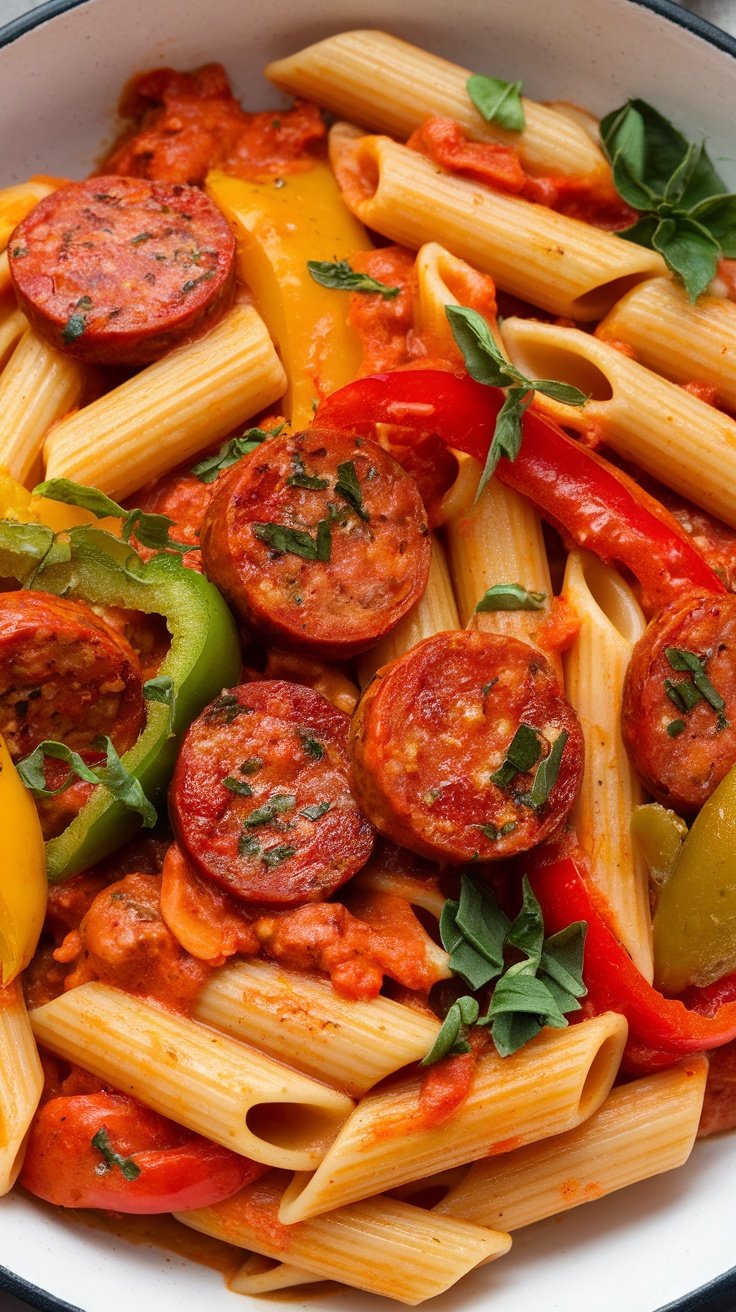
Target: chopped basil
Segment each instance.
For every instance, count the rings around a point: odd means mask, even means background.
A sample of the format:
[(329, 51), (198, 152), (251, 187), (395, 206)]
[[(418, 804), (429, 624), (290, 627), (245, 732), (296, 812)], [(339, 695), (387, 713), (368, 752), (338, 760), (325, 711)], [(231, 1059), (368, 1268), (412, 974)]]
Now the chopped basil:
[(215, 270), (210, 270), (203, 273), (196, 278), (188, 280), (182, 285), (181, 292), (186, 295), (202, 283), (211, 280), (215, 275)]
[(725, 716), (725, 701), (707, 677), (703, 660), (694, 653), (683, 649), (668, 647), (664, 651), (671, 668), (679, 672), (689, 672), (692, 676), (692, 685), (686, 681), (676, 684), (669, 680), (665, 680), (665, 688), (670, 699), (682, 711), (689, 712), (701, 697), (717, 712), (717, 731), (723, 730), (729, 723)]
[(283, 845), (262, 851), (262, 860), (267, 866), (272, 867), (295, 855), (297, 849), (293, 846), (287, 845)]
[(664, 686), (668, 697), (678, 710), (688, 713), (695, 705), (703, 699), (701, 692), (695, 687), (694, 683), (684, 680), (678, 683), (670, 679), (665, 679)]
[(481, 75), (473, 75), (466, 81), (466, 88), (472, 103), (486, 121), (490, 122), (494, 121), (507, 130), (519, 132), (525, 128), (525, 114), (521, 97), (522, 81), (508, 82), (502, 79)]
[(444, 1021), (432, 1047), (421, 1062), (420, 1066), (427, 1067), (450, 1055), (459, 1055), (470, 1051), (470, 1046), (465, 1036), (470, 1028), (478, 1021), (479, 1007), (477, 1000), (467, 995), (460, 998), (450, 1006)]
[(528, 793), (520, 796), (518, 800), (536, 810), (541, 808), (547, 800), (557, 781), (559, 774), (563, 752), (569, 737), (568, 731), (562, 731), (555, 740), (549, 753), (540, 763), (536, 771), (531, 789)]
[(337, 471), (338, 476), (335, 486), (335, 492), (343, 498), (363, 521), (369, 521), (370, 517), (363, 504), (363, 496), (353, 460), (338, 464)]
[(12, 249), (12, 254), (13, 258), (17, 259), (24, 258), (28, 255), (28, 247), (17, 246)]
[(475, 607), (476, 612), (515, 611), (519, 610), (534, 611), (543, 609), (547, 594), (542, 592), (531, 592), (527, 590), (520, 584), (502, 583), (493, 586), (487, 590)]
[(300, 815), (312, 821), (316, 821), (329, 811), (331, 804), (325, 800), (320, 803), (307, 805), (299, 811)]
[(222, 692), (205, 710), (204, 715), (207, 720), (221, 720), (230, 725), (240, 715), (253, 713), (253, 708), (242, 704), (234, 693), (228, 692)]
[(506, 757), (500, 768), (490, 775), (491, 781), (501, 788), (506, 788), (511, 783), (518, 773), (529, 773), (538, 762), (542, 752), (538, 730), (521, 722), (508, 748)]
[(516, 822), (510, 821), (498, 827), (492, 822), (475, 825), (490, 841), (497, 841), (499, 838), (504, 837), (513, 832), (517, 827)]
[(261, 856), (261, 845), (257, 838), (243, 831), (240, 836), (238, 847), (239, 855), (244, 856)]
[(258, 772), (263, 766), (263, 758), (256, 756), (245, 759), (240, 765), (239, 772), (249, 776)]
[(216, 453), (206, 457), (190, 469), (191, 473), (207, 484), (214, 482), (220, 473), (229, 468), (241, 459), (255, 450), (268, 438), (278, 436), (286, 425), (282, 424), (273, 430), (266, 431), (257, 427), (246, 430), (241, 436), (230, 439), (222, 445)]
[[(73, 784), (76, 779), (104, 787), (128, 809), (140, 815), (145, 828), (152, 828), (157, 822), (156, 810), (146, 796), (138, 779), (127, 771), (109, 737), (101, 736), (92, 743), (94, 749), (105, 753), (105, 763), (94, 767), (89, 767), (80, 755), (61, 742), (46, 740), (40, 743), (32, 753), (17, 765), (17, 771), (26, 787), (37, 797), (51, 797), (63, 792)], [(44, 765), (46, 757), (61, 760), (69, 766), (69, 775), (57, 789), (46, 788)]]
[(222, 779), (223, 786), (233, 793), (239, 796), (246, 797), (252, 796), (252, 787), (246, 782), (238, 779), (233, 776), (228, 776)]
[(90, 297), (84, 295), (77, 302), (74, 310), (66, 321), (61, 333), (62, 342), (66, 345), (71, 344), (85, 333), (87, 326), (87, 313), (92, 307), (93, 303)]
[(116, 1166), (120, 1170), (126, 1181), (132, 1182), (141, 1175), (141, 1168), (129, 1157), (123, 1157), (113, 1149), (106, 1126), (102, 1126), (93, 1137), (91, 1141), (91, 1146), (101, 1153), (104, 1160), (95, 1167), (95, 1174), (104, 1175)]
[(325, 754), (325, 750), (323, 745), (307, 732), (303, 732), (301, 736), (305, 752), (312, 759), (316, 761), (322, 760)]
[(686, 725), (685, 721), (681, 719), (677, 719), (670, 722), (667, 726), (666, 733), (673, 738), (678, 736), (686, 729)]
[(138, 234), (133, 238), (131, 240), (131, 245), (136, 246), (144, 243), (152, 239), (153, 234), (149, 232), (145, 231)]
[(315, 539), (306, 531), (292, 529), (287, 526), (274, 523), (252, 523), (252, 529), (256, 537), (280, 554), (291, 553), (307, 560), (324, 562), (329, 560), (331, 555), (331, 532), (328, 520), (319, 520)]
[(270, 823), (278, 816), (293, 810), (296, 804), (296, 797), (288, 794), (275, 794), (261, 806), (252, 811), (249, 816), (244, 819), (243, 825), (250, 828)]
[(308, 261), (306, 266), (312, 279), (322, 286), (331, 289), (364, 293), (377, 293), (385, 299), (392, 299), (399, 296), (400, 287), (390, 287), (368, 275), (353, 271), (347, 259), (332, 262)]
[(308, 474), (300, 455), (296, 452), (292, 457), (292, 473), (286, 480), (288, 486), (293, 486), (310, 490), (323, 490), (329, 487), (329, 479)]

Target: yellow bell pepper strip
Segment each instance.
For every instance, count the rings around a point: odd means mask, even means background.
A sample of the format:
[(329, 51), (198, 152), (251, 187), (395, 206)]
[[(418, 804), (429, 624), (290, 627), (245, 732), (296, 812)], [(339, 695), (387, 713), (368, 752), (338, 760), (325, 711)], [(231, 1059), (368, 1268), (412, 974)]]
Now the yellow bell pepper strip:
[(656, 984), (668, 992), (680, 992), (690, 984), (707, 985), (736, 970), (736, 769), (734, 765), (706, 802), (693, 823), (671, 876), (662, 890), (653, 922), (654, 967)]
[(0, 734), (0, 831), (2, 835), (3, 852), (0, 879), (0, 985), (7, 986), (25, 967), (32, 957), (44, 920), (47, 891), (44, 845), (40, 824), (33, 801), (18, 776), (4, 740)]
[[(96, 517), (79, 506), (62, 504), (57, 501), (33, 494), (6, 471), (0, 468), (0, 520), (16, 520), (31, 524), (43, 524), (58, 532), (93, 522)], [(114, 519), (106, 519), (101, 526), (117, 535), (120, 529)]]
[(334, 261), (371, 247), (365, 228), (349, 213), (327, 163), (319, 162), (308, 170), (263, 182), (251, 182), (214, 171), (207, 176), (206, 191), (230, 221), (236, 235), (239, 275), (252, 291), (256, 304), (277, 346), (289, 383), (282, 410), (296, 430), (305, 427), (313, 419), (314, 403), (356, 377), (363, 352), (357, 335), (348, 323), (351, 296), (318, 285), (307, 270), (307, 260)]
[[(238, 682), (241, 661), (239, 637), (234, 620), (216, 589), (200, 574), (183, 566), (177, 556), (160, 552), (145, 565), (128, 544), (97, 528), (80, 527), (57, 537), (45, 526), (0, 520), (0, 577), (14, 577), (24, 586), (86, 601), (93, 606), (115, 607), (164, 616), (171, 636), (171, 646), (158, 671), (154, 696), (146, 699), (146, 722), (137, 742), (120, 758), (127, 773), (138, 780), (146, 797), (155, 805), (162, 803), (182, 734), (201, 709), (225, 687)], [(119, 847), (139, 827), (141, 816), (101, 785), (64, 831), (47, 844), (47, 869), (50, 882), (60, 882), (89, 867)]]
[(650, 878), (660, 887), (666, 883), (671, 874), (680, 855), (688, 830), (686, 823), (673, 811), (656, 802), (638, 806), (634, 809), (631, 822), (631, 833), (649, 869)]

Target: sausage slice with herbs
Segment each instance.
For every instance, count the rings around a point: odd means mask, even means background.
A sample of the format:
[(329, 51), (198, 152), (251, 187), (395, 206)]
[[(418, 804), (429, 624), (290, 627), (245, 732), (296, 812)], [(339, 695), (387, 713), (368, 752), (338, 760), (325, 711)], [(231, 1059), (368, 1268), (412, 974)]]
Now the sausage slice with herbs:
[(464, 631), (435, 634), (380, 670), (366, 690), (351, 725), (352, 758), (351, 783), (358, 802), (377, 829), (398, 844), (422, 855), (450, 862), (491, 861), (525, 851), (549, 836), (564, 820), (574, 801), (583, 775), (584, 737), (574, 712), (562, 694), (552, 668), (539, 652), (517, 639), (494, 634)]
[(234, 286), (235, 241), (225, 218), (204, 193), (193, 187), (109, 175), (67, 185), (43, 198), (12, 232), (8, 245), (10, 272), (20, 304), (37, 333), (53, 346), (84, 361), (103, 364), (140, 365), (154, 360), (214, 319), (224, 307)]
[(350, 793), (348, 782), (348, 717), (311, 688), (282, 681), (263, 680), (225, 690), (192, 723), (182, 743), (171, 788), (171, 819), (178, 841), (195, 868), (234, 895), (247, 901), (277, 906), (324, 900), (366, 862), (373, 846), (373, 831)]
[(376, 443), (342, 432), (315, 428), (292, 435), (274, 436), (221, 477), (204, 518), (200, 538), (205, 572), (221, 589), (249, 627), (284, 646), (296, 645), (324, 658), (346, 658), (372, 645), (396, 624), (422, 595), (427, 583), (431, 550), (426, 513), (415, 481)]

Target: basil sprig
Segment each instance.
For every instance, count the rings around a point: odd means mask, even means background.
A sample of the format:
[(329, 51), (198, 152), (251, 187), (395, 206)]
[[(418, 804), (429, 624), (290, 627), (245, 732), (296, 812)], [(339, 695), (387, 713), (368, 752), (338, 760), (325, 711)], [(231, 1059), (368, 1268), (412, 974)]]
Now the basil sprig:
[(586, 922), (576, 921), (557, 934), (545, 938), (542, 911), (526, 877), (523, 882), (523, 904), (513, 923), (500, 908), (491, 890), (463, 875), (459, 900), (445, 902), (440, 922), (441, 939), (450, 956), (450, 967), (475, 993), (496, 980), (485, 1015), (476, 997), (465, 995), (451, 1005), (433, 1046), (420, 1064), (426, 1067), (445, 1057), (469, 1051), (467, 1036), (472, 1026), (487, 1027), (497, 1051), (503, 1057), (511, 1055), (546, 1027), (565, 1028), (568, 1014), (581, 1009), (579, 1000), (588, 992), (582, 978)]
[(508, 82), (502, 79), (481, 75), (473, 75), (466, 81), (466, 89), (473, 104), (487, 122), (494, 121), (507, 130), (519, 132), (525, 128), (525, 113), (521, 97), (522, 81)]
[[(17, 770), (24, 784), (34, 796), (43, 797), (55, 796), (69, 788), (76, 779), (95, 785), (102, 785), (119, 801), (130, 810), (140, 814), (144, 828), (152, 828), (157, 823), (157, 812), (146, 796), (138, 779), (127, 771), (109, 737), (101, 736), (92, 743), (93, 748), (105, 752), (106, 758), (105, 763), (94, 767), (89, 767), (80, 755), (61, 742), (46, 740), (40, 743), (32, 753), (17, 765)], [(58, 788), (51, 789), (46, 786), (44, 763), (46, 757), (64, 761), (69, 767), (69, 775)]]
[(196, 550), (195, 546), (180, 543), (169, 538), (169, 531), (176, 522), (166, 515), (150, 514), (137, 508), (129, 510), (114, 501), (97, 489), (63, 478), (54, 478), (38, 484), (33, 490), (33, 494), (67, 504), (78, 506), (99, 518), (112, 517), (122, 519), (121, 536), (126, 543), (134, 533), (141, 546), (157, 550), (166, 550), (183, 554)]
[(340, 260), (332, 262), (316, 261), (307, 261), (306, 266), (312, 279), (320, 285), (329, 289), (357, 292), (367, 294), (375, 293), (386, 299), (394, 299), (399, 295), (400, 287), (391, 287), (368, 275), (353, 270), (347, 260)]
[(713, 165), (703, 143), (690, 142), (673, 124), (643, 100), (634, 99), (602, 118), (600, 126), (601, 143), (611, 163), (614, 183), (621, 197), (642, 215), (635, 224), (616, 235), (659, 252), (686, 289), (692, 302), (705, 290), (716, 274), (719, 257), (736, 257), (736, 195), (730, 193)]
[(476, 492), (476, 501), (494, 472), (502, 455), (513, 461), (518, 457), (522, 440), (522, 418), (536, 391), (568, 405), (583, 406), (589, 398), (575, 386), (551, 380), (529, 379), (502, 355), (491, 334), (485, 319), (476, 311), (464, 306), (447, 305), (446, 312), (455, 341), (462, 353), (467, 371), (475, 380), (485, 385), (509, 389), (497, 419), (485, 466)]
[(270, 437), (280, 435), (286, 424), (281, 424), (275, 429), (267, 431), (257, 427), (248, 429), (241, 435), (225, 442), (217, 452), (205, 458), (190, 469), (191, 473), (207, 484), (213, 483), (221, 472), (229, 468), (245, 456), (251, 453)]

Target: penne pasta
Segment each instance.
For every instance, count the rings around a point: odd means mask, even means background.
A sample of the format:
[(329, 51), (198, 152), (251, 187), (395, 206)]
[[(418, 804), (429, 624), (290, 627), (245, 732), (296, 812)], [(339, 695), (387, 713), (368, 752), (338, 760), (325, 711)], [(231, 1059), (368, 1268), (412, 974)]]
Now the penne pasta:
[(256, 1296), (306, 1284), (318, 1283), (322, 1277), (306, 1270), (277, 1260), (265, 1258), (257, 1254), (251, 1254), (243, 1265), (229, 1281), (229, 1288), (234, 1292), (252, 1296)]
[(434, 1212), (512, 1231), (685, 1164), (694, 1145), (703, 1099), (708, 1066), (705, 1057), (697, 1057), (682, 1064), (613, 1089), (600, 1109), (580, 1126), (494, 1160), (476, 1162), (464, 1177), (435, 1208)]
[(374, 647), (358, 659), (358, 671), (361, 685), (364, 689), (378, 669), (401, 656), (422, 640), (436, 633), (461, 627), (449, 575), (444, 550), (436, 536), (432, 542), (432, 553), (428, 583), (424, 594), (404, 618)]
[(665, 272), (661, 256), (581, 222), (515, 197), (505, 195), (441, 170), (424, 156), (383, 136), (361, 136), (340, 123), (330, 132), (330, 157), (347, 205), (363, 223), (387, 237), (415, 249), (433, 240), (495, 279), (500, 288), (554, 313), (585, 321), (599, 319), (623, 293), (645, 278)]
[(389, 1074), (421, 1058), (431, 1049), (440, 1025), (430, 1017), (381, 996), (361, 1002), (341, 998), (325, 978), (285, 969), (271, 962), (252, 960), (225, 966), (212, 977), (198, 997), (193, 1014), (196, 1019), (255, 1046), (307, 1074), (340, 1088), (351, 1096), (359, 1096)]
[(736, 476), (732, 475), (732, 453), (736, 444), (736, 421), (622, 354), (604, 341), (579, 330), (517, 318), (505, 320), (502, 335), (512, 361), (523, 371), (537, 377), (551, 377), (576, 384), (591, 396), (584, 407), (572, 407), (537, 393), (536, 407), (561, 423), (579, 431), (592, 424), (601, 424), (608, 446), (675, 490), (733, 526), (736, 522)]
[(280, 1221), (291, 1224), (474, 1159), (560, 1133), (586, 1119), (606, 1098), (618, 1068), (627, 1034), (626, 1020), (612, 1012), (561, 1031), (547, 1030), (512, 1056), (503, 1059), (490, 1051), (480, 1056), (468, 1097), (448, 1120), (437, 1125), (423, 1122), (421, 1099), (422, 1076), (413, 1076), (365, 1097), (349, 1119), (312, 1177), (297, 1176), (285, 1192), (279, 1213)]
[(232, 1244), (242, 1246), (280, 1261), (287, 1253), (289, 1262), (324, 1279), (337, 1280), (350, 1286), (387, 1297), (412, 1306), (445, 1291), (472, 1268), (507, 1253), (511, 1241), (506, 1234), (435, 1214), (389, 1198), (377, 1197), (286, 1228), (277, 1221), (277, 1212), (284, 1189), (284, 1176), (274, 1172), (254, 1186), (216, 1206), (180, 1213), (178, 1219), (184, 1224)]
[(223, 1145), (265, 1164), (300, 1170), (317, 1164), (353, 1105), (350, 1099), (215, 1031), (104, 984), (90, 983), (73, 989), (30, 1013), (33, 1032), (44, 1046), (78, 1064), (170, 1118)]
[(685, 291), (671, 278), (653, 278), (643, 283), (617, 302), (598, 326), (596, 334), (601, 340), (628, 343), (641, 364), (676, 383), (703, 382), (715, 387), (721, 400), (732, 409), (736, 408), (736, 304), (723, 296), (706, 293), (692, 303)]
[(45, 444), (46, 477), (62, 477), (91, 484), (114, 497), (124, 497), (178, 463), (191, 458), (281, 396), (285, 387), (285, 374), (262, 321), (251, 305), (237, 304), (213, 330), (162, 358), (56, 426)]
[[(80, 364), (56, 351), (38, 338), (31, 328), (26, 328), (0, 375), (0, 467), (23, 484), (36, 472), (45, 436), (53, 424), (64, 417), (78, 402), (83, 392), (88, 373)], [(15, 320), (10, 331), (15, 332), (19, 325)], [(0, 326), (0, 339), (4, 330)]]
[(0, 308), (0, 370), (3, 368), (20, 338), (28, 327), (27, 321), (21, 311), (9, 303)]
[(643, 790), (625, 752), (619, 721), (623, 684), (633, 645), (644, 631), (646, 621), (630, 588), (615, 570), (587, 552), (573, 551), (568, 558), (563, 593), (581, 623), (578, 634), (565, 658), (565, 683), (567, 694), (578, 715), (585, 739), (585, 770), (573, 817), (580, 844), (590, 860), (590, 876), (606, 899), (619, 936), (643, 975), (651, 981), (653, 974), (648, 872), (630, 833), (633, 808), (643, 801)]
[(0, 1196), (6, 1194), (13, 1186), (22, 1165), (26, 1136), (43, 1088), (43, 1073), (26, 1011), (20, 980), (15, 980), (4, 988), (0, 988)]
[(429, 117), (441, 116), (453, 119), (475, 141), (497, 141), (518, 147), (520, 159), (531, 172), (590, 177), (609, 174), (607, 162), (588, 134), (567, 116), (524, 97), (526, 125), (522, 133), (508, 132), (496, 122), (487, 122), (475, 108), (465, 88), (470, 71), (384, 32), (371, 29), (339, 33), (267, 66), (265, 75), (281, 89), (311, 99), (337, 116), (354, 121), (374, 131), (406, 138)]

